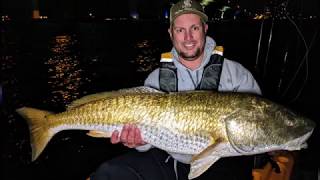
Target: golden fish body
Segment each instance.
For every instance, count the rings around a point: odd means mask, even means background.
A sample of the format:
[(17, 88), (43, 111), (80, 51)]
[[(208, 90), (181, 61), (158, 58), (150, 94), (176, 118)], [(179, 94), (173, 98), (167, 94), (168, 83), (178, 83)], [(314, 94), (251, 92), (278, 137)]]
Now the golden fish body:
[[(63, 130), (76, 129), (89, 130), (97, 132), (103, 132), (104, 136), (109, 137), (114, 130), (121, 130), (124, 124), (136, 124), (140, 129), (144, 141), (168, 152), (194, 155), (191, 165), (190, 179), (197, 177), (221, 157), (230, 156), (256, 154), (279, 149), (296, 150), (303, 148), (307, 139), (311, 134), (315, 125), (312, 121), (297, 115), (284, 107), (255, 95), (235, 93), (221, 93), (206, 91), (200, 91), (169, 93), (163, 93), (148, 87), (140, 87), (119, 91), (101, 93), (87, 96), (73, 102), (65, 112), (54, 114), (49, 112), (26, 107), (21, 108), (16, 111), (28, 120), (31, 133), (32, 156), (33, 160), (37, 158), (54, 135)], [(96, 137), (100, 134), (91, 134)]]

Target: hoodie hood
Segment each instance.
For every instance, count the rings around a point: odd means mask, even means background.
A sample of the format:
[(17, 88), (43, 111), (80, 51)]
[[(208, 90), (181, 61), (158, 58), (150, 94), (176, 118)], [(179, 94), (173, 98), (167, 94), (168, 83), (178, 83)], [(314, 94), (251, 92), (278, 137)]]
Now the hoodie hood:
[[(193, 71), (197, 71), (199, 69), (203, 68), (209, 61), (212, 54), (212, 50), (215, 48), (216, 44), (216, 43), (211, 37), (207, 36), (206, 35), (206, 39), (204, 53), (203, 60), (200, 66), (196, 69)], [(179, 60), (179, 56), (175, 48), (173, 47), (171, 51), (173, 55), (173, 61), (176, 67), (178, 68), (182, 68), (186, 69), (186, 68)]]

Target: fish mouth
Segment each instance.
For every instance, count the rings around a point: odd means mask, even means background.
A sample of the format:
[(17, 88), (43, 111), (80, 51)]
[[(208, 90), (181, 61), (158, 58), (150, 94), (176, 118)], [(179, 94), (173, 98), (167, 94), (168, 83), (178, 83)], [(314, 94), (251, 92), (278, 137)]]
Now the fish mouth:
[(304, 148), (308, 148), (306, 147), (308, 146), (306, 141), (307, 141), (312, 134), (313, 133), (313, 129), (308, 132), (304, 134), (304, 135), (287, 142), (287, 143), (282, 146), (284, 146), (283, 148), (287, 150), (293, 151), (294, 150), (299, 150)]

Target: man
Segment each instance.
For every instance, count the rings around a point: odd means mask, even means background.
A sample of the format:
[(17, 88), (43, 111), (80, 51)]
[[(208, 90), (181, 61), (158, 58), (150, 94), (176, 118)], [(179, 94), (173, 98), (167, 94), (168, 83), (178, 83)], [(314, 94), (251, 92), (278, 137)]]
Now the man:
[[(247, 92), (261, 94), (260, 88), (250, 72), (238, 63), (227, 59), (218, 59), (211, 54), (216, 45), (214, 40), (206, 35), (208, 28), (207, 22), (208, 18), (202, 7), (197, 1), (187, 0), (181, 0), (170, 8), (170, 27), (168, 30), (173, 44), (173, 48), (171, 52), (171, 57), (167, 58), (161, 67), (153, 71), (145, 81), (145, 85), (166, 91), (180, 91), (200, 89), (224, 91)], [(189, 168), (188, 164), (191, 160), (191, 156), (178, 154), (168, 154), (168, 153), (153, 147), (149, 144), (145, 144), (140, 134), (140, 130), (134, 125), (125, 125), (121, 132), (116, 131), (112, 134), (111, 143), (121, 143), (130, 148), (135, 148), (139, 151), (134, 151), (106, 162), (102, 164), (91, 178), (92, 180), (121, 179), (130, 180), (135, 179), (160, 180), (164, 179), (171, 180), (177, 179), (182, 180), (186, 180), (189, 172)], [(202, 175), (195, 179), (240, 179), (247, 180), (251, 178), (251, 165), (252, 161), (242, 157), (234, 157), (230, 158), (224, 158), (215, 163), (213, 166)]]

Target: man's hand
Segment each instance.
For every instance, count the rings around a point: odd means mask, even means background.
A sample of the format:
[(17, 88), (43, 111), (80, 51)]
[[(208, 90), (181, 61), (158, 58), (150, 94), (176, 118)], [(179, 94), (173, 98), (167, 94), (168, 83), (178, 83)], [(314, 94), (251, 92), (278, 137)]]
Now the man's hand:
[(140, 130), (134, 125), (126, 124), (128, 125), (124, 125), (120, 134), (120, 136), (118, 131), (114, 131), (112, 134), (111, 139), (111, 143), (114, 144), (121, 142), (121, 143), (130, 148), (133, 148), (146, 144), (142, 139)]

